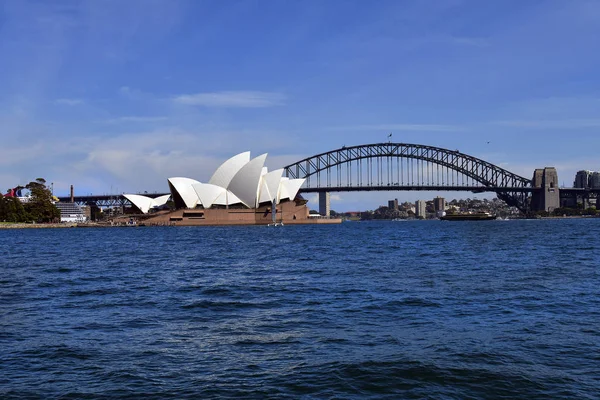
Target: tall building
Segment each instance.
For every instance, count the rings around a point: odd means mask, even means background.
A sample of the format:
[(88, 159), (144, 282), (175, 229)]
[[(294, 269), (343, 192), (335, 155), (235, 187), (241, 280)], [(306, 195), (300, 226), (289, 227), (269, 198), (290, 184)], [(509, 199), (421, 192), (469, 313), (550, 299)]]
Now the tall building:
[(590, 187), (593, 189), (600, 189), (600, 172), (593, 172), (590, 179)]
[(393, 199), (395, 200), (389, 200), (388, 203), (388, 208), (391, 210), (397, 211), (399, 209), (398, 204), (398, 199)]
[(574, 188), (589, 188), (590, 186), (590, 181), (593, 175), (592, 171), (584, 170), (582, 170), (577, 172), (574, 183)]
[(425, 219), (426, 217), (426, 202), (423, 200), (418, 200), (415, 202), (416, 216), (417, 218), (421, 218)]
[(436, 212), (445, 210), (445, 199), (441, 197), (437, 197), (433, 199), (434, 205), (434, 209)]

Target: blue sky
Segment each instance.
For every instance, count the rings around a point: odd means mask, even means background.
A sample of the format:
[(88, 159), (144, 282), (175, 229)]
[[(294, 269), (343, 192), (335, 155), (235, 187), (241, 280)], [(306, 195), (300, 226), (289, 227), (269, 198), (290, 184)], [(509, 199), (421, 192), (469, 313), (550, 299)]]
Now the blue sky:
[[(350, 145), (383, 142), (392, 131), (394, 141), (432, 145), (459, 150), (529, 177), (537, 167), (556, 166), (560, 181), (570, 187), (577, 169), (600, 170), (600, 1), (472, 1), (468, 0), (396, 1), (175, 1), (48, 1), (0, 0), (0, 190), (43, 177), (54, 184), (54, 194), (66, 195), (72, 183), (78, 193), (167, 191), (167, 177), (184, 176), (206, 181), (221, 162), (240, 151), (251, 150), (253, 155), (269, 152), (268, 166), (275, 169), (315, 154)], [(391, 198), (410, 201), (431, 195), (416, 192), (390, 193), (336, 193), (332, 206), (337, 211), (375, 208)], [(466, 197), (470, 194), (457, 192), (446, 197)]]

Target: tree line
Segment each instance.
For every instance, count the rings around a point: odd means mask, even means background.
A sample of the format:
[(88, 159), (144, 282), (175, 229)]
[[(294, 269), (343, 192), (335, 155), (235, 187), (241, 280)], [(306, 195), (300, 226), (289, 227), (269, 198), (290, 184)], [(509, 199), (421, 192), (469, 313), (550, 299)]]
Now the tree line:
[[(0, 221), (7, 222), (35, 222), (40, 223), (60, 221), (60, 211), (53, 203), (52, 193), (46, 186), (46, 182), (43, 178), (39, 178), (34, 181), (29, 183), (24, 187), (30, 191), (30, 199), (26, 202), (22, 202), (18, 197), (10, 197), (0, 196)], [(17, 189), (24, 189), (22, 187)]]

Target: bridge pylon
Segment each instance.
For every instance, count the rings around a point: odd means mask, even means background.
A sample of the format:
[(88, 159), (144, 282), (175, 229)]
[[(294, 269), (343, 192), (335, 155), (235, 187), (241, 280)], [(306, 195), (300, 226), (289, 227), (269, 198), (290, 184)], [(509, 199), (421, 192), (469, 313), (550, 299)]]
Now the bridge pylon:
[(319, 214), (322, 216), (329, 217), (330, 215), (330, 193), (328, 192), (319, 192)]
[(551, 212), (560, 207), (560, 196), (557, 170), (553, 167), (548, 167), (541, 169), (536, 169), (533, 174), (532, 185), (536, 190), (532, 194), (530, 207), (531, 211), (542, 211)]

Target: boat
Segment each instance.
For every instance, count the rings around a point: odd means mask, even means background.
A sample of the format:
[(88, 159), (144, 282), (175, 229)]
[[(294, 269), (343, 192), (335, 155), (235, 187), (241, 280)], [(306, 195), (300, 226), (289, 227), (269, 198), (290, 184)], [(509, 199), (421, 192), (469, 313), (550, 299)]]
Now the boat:
[(467, 213), (447, 214), (440, 217), (440, 220), (445, 221), (477, 221), (492, 220), (496, 220), (498, 216), (485, 212), (478, 212), (476, 213)]

